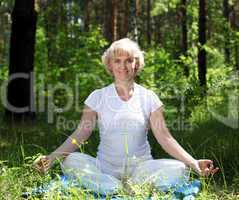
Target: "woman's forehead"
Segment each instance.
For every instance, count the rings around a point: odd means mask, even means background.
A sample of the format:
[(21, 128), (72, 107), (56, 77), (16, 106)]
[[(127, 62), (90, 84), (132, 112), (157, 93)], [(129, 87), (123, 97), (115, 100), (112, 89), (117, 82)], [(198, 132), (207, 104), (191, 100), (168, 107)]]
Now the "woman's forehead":
[(132, 50), (129, 50), (117, 48), (117, 50), (116, 48), (113, 52), (113, 57), (122, 56), (134, 57), (134, 54)]

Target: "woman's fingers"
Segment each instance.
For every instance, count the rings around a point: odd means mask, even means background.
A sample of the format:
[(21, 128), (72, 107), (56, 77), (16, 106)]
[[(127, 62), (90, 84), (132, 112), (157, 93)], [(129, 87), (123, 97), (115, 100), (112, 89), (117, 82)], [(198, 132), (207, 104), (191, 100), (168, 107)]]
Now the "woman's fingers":
[(219, 170), (218, 166), (217, 168), (213, 169), (211, 173), (213, 175), (219, 171)]
[(41, 167), (40, 167), (37, 165), (35, 165), (34, 168), (35, 169), (38, 171), (41, 171)]
[(51, 162), (49, 158), (47, 156), (43, 156), (39, 158), (35, 161), (34, 166), (34, 168), (38, 171), (42, 173), (45, 173), (49, 170)]
[(199, 160), (199, 165), (202, 171), (202, 175), (207, 176), (215, 174), (219, 169), (218, 167), (216, 168), (214, 168), (213, 161), (211, 160)]
[(41, 160), (41, 164), (44, 166), (45, 166), (49, 165), (50, 161), (47, 159), (45, 158)]

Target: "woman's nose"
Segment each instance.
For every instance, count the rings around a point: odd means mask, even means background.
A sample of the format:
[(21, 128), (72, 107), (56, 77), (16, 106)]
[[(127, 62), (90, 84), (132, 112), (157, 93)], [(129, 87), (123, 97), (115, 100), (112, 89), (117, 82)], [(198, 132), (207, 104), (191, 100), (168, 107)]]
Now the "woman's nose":
[(120, 64), (120, 68), (124, 69), (125, 67), (126, 69), (126, 64), (127, 66), (126, 62), (121, 62)]

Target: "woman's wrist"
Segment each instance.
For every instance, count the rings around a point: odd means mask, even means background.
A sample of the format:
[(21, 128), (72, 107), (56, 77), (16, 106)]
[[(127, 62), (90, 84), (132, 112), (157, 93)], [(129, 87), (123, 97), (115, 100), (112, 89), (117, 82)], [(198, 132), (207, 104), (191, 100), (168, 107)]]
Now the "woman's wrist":
[(63, 156), (58, 152), (53, 152), (48, 156), (52, 159), (50, 160), (57, 160), (55, 159), (59, 158)]
[(193, 158), (190, 162), (189, 167), (193, 169), (193, 170), (199, 174), (201, 174), (201, 169), (200, 169), (198, 160), (194, 159)]
[(194, 167), (198, 165), (198, 160), (194, 159), (193, 158), (190, 162), (190, 167)]
[(63, 157), (65, 157), (70, 154), (68, 153), (63, 152), (55, 151), (53, 152), (49, 155), (53, 160), (54, 158), (54, 160), (59, 158), (59, 159)]

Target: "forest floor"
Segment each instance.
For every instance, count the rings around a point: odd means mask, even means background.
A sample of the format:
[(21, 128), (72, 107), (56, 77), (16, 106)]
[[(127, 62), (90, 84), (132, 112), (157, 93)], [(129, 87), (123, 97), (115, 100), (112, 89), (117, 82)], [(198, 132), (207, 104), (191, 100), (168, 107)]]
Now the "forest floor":
[[(1, 122), (0, 133), (0, 199), (12, 200), (19, 199), (23, 199), (21, 196), (23, 192), (32, 190), (32, 189), (50, 181), (57, 174), (61, 174), (59, 164), (54, 166), (50, 172), (45, 175), (41, 175), (32, 168), (33, 161), (41, 154), (48, 154), (64, 141), (68, 135), (73, 131), (69, 129), (65, 130), (63, 126), (59, 127), (56, 123), (52, 124), (46, 124), (44, 117), (40, 117), (36, 123), (26, 125), (20, 124), (13, 126), (8, 125), (4, 122)], [(231, 200), (235, 200), (239, 199), (239, 161), (238, 157), (239, 147), (239, 133), (238, 129), (229, 128), (216, 121), (212, 120), (197, 125), (194, 129), (187, 132), (175, 132), (174, 136), (185, 149), (197, 158), (209, 158), (214, 160), (216, 166), (219, 166), (220, 170), (214, 177), (201, 178), (202, 188), (196, 199)], [(92, 135), (87, 144), (81, 150), (95, 157), (98, 142), (99, 138), (96, 130)], [(94, 199), (93, 195), (86, 197), (86, 193), (82, 190), (78, 189), (73, 189), (70, 191), (71, 197), (63, 197), (56, 194), (53, 198), (52, 196), (48, 199)], [(167, 156), (155, 142), (154, 138), (150, 135), (149, 139), (152, 149), (152, 153), (155, 158), (165, 157)], [(148, 194), (149, 190), (147, 192), (139, 188), (135, 192), (136, 195), (134, 199), (144, 199), (143, 197)], [(163, 199), (162, 195), (156, 191), (153, 195), (157, 199)], [(40, 199), (40, 197), (32, 197), (29, 199)], [(46, 195), (43, 199), (47, 199)]]

